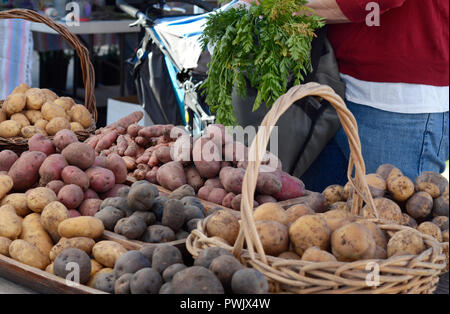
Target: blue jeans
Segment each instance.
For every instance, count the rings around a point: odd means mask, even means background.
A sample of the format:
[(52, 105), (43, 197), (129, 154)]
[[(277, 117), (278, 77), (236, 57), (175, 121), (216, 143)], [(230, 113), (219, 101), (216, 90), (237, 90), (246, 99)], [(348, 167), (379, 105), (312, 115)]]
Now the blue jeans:
[[(358, 124), (363, 156), (366, 167), (366, 173), (375, 173), (380, 164), (389, 163), (399, 168), (404, 174), (413, 180), (424, 171), (432, 171), (442, 173), (445, 169), (445, 162), (449, 156), (449, 112), (443, 113), (419, 114), (403, 114), (384, 111), (347, 101), (347, 106), (355, 117)], [(339, 184), (344, 185), (347, 181), (347, 170), (349, 159), (349, 148), (347, 138), (344, 131), (341, 127), (336, 135), (328, 144), (316, 160), (301, 178), (309, 190), (322, 192), (330, 184)]]

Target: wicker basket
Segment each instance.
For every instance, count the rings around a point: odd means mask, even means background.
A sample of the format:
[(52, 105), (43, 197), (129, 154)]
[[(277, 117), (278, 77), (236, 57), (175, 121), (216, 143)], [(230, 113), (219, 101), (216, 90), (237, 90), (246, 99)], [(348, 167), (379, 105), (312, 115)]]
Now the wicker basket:
[[(241, 211), (241, 228), (234, 247), (225, 244), (216, 238), (209, 238), (206, 233), (206, 219), (198, 223), (197, 229), (192, 232), (186, 242), (187, 248), (195, 259), (201, 251), (207, 247), (218, 246), (230, 250), (244, 265), (252, 267), (264, 274), (269, 281), (271, 293), (330, 293), (334, 294), (357, 293), (433, 293), (439, 280), (439, 275), (446, 266), (441, 244), (432, 237), (409, 227), (387, 223), (380, 220), (372, 199), (365, 177), (365, 165), (362, 156), (357, 124), (355, 119), (342, 100), (330, 87), (313, 83), (309, 83), (305, 85), (295, 86), (277, 100), (262, 122), (262, 126), (259, 130), (249, 150), (249, 159), (256, 162), (250, 162), (243, 181)], [(352, 207), (352, 214), (360, 214), (363, 202), (370, 206), (376, 217), (372, 221), (389, 234), (405, 229), (415, 230), (423, 239), (427, 249), (421, 254), (394, 257), (384, 260), (365, 260), (353, 262), (329, 262), (317, 263), (266, 256), (256, 229), (253, 217), (253, 198), (261, 159), (264, 155), (272, 128), (283, 113), (296, 101), (307, 96), (321, 97), (330, 102), (337, 111), (342, 125), (347, 135), (351, 153), (348, 170), (348, 178), (354, 188)], [(367, 278), (376, 267), (379, 267), (379, 280), (376, 286), (367, 283)], [(351, 177), (354, 170), (355, 176)]]
[[(31, 10), (21, 9), (12, 9), (14, 10), (2, 11), (0, 13), (0, 19), (21, 19), (33, 22), (42, 23), (47, 25), (58, 33), (73, 47), (80, 59), (83, 80), (85, 87), (85, 106), (89, 111), (93, 118), (93, 122), (91, 126), (84, 130), (75, 132), (81, 142), (87, 138), (95, 131), (96, 127), (97, 116), (96, 101), (94, 93), (95, 82), (93, 65), (91, 64), (88, 51), (86, 47), (82, 45), (78, 38), (73, 34), (64, 26), (55, 22), (49, 18)], [(28, 150), (28, 139), (22, 137), (4, 138), (0, 137), (0, 150), (8, 149), (18, 153)], [(1, 107), (4, 101), (0, 101), (0, 109)]]

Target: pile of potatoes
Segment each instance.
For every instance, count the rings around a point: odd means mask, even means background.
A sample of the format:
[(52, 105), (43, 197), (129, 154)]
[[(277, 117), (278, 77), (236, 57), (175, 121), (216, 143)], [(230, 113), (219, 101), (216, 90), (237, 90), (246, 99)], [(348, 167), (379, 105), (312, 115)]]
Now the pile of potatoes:
[(205, 217), (205, 210), (201, 202), (195, 196), (195, 192), (191, 186), (187, 185), (182, 186), (166, 196), (159, 195), (158, 189), (152, 184), (145, 180), (134, 182), (130, 187), (123, 187), (118, 192), (118, 196), (105, 199), (100, 206), (100, 210), (94, 215), (102, 221), (106, 229), (124, 236), (129, 239), (138, 240), (150, 243), (164, 243), (187, 238), (190, 232), (196, 228), (198, 222)]
[[(390, 164), (384, 164), (379, 167), (375, 174), (367, 174), (366, 179), (380, 218), (388, 222), (408, 226), (434, 237), (440, 242), (449, 242), (449, 224), (448, 220), (449, 210), (449, 184), (446, 178), (440, 174), (432, 172), (423, 172), (413, 181), (402, 174), (401, 170)], [(330, 209), (350, 209), (352, 200), (351, 199), (353, 192), (351, 186), (348, 182), (345, 186), (333, 185), (326, 188), (322, 194), (327, 200)], [(375, 214), (366, 205), (361, 211), (364, 218), (375, 218)]]
[[(172, 125), (154, 125), (146, 127), (139, 126), (137, 122), (143, 117), (139, 112), (135, 112), (111, 125), (96, 131), (96, 133), (85, 141), (101, 156), (108, 156), (112, 154), (117, 154), (122, 157), (126, 164), (130, 175), (137, 180), (146, 180), (151, 183), (160, 185), (172, 191), (183, 185), (187, 184), (193, 187), (199, 198), (236, 210), (240, 209), (242, 183), (247, 165), (247, 147), (239, 142), (234, 141), (227, 133), (223, 125), (210, 125), (203, 136), (194, 139), (183, 130)], [(299, 197), (305, 195), (305, 186), (299, 179), (291, 176), (281, 170), (281, 162), (273, 154), (267, 153), (258, 178), (255, 206), (263, 203), (280, 201)], [(205, 151), (213, 151), (213, 159), (206, 155)], [(268, 167), (270, 160), (275, 160), (276, 166)]]
[(186, 265), (181, 252), (177, 247), (166, 244), (160, 245), (145, 245), (139, 250), (131, 250), (123, 254), (117, 259), (113, 269), (104, 270), (95, 277), (90, 284), (95, 288), (109, 293), (120, 294), (226, 294), (246, 294), (267, 293), (269, 286), (265, 277), (255, 269), (244, 268), (230, 252), (221, 248), (209, 248), (203, 251), (191, 266)]
[[(285, 209), (275, 203), (266, 203), (257, 207), (253, 214), (257, 231), (265, 253), (275, 257), (313, 262), (333, 262), (337, 261), (348, 262), (369, 259), (385, 259), (394, 256), (409, 254), (417, 255), (425, 250), (425, 245), (419, 232), (411, 228), (397, 232), (391, 236), (381, 229), (374, 223), (364, 217), (352, 215), (346, 208), (333, 209), (325, 212), (316, 212), (307, 204), (298, 204)], [(206, 232), (209, 237), (216, 237), (229, 245), (233, 246), (239, 234), (240, 222), (240, 213), (227, 210), (220, 210), (206, 218)]]
[[(43, 191), (62, 203), (70, 210), (71, 216), (89, 215), (93, 216), (98, 210), (103, 199), (117, 195), (117, 191), (124, 186), (127, 178), (127, 171), (125, 163), (121, 157), (114, 153), (107, 156), (96, 156), (94, 151), (89, 145), (79, 142), (74, 132), (70, 130), (59, 130), (52, 140), (37, 133), (28, 140), (29, 150), (18, 156), (13, 151), (6, 150), (0, 151), (0, 173), (10, 178), (6, 179), (0, 179), (0, 186), (3, 180), (8, 185), (11, 179), (13, 184), (10, 190), (16, 195), (22, 195), (35, 187)], [(1, 199), (5, 194), (9, 192), (0, 194)]]
[(76, 104), (72, 98), (68, 97), (58, 97), (55, 93), (48, 89), (31, 88), (25, 84), (21, 84), (13, 90), (12, 94), (7, 97), (0, 109), (0, 137), (5, 138), (18, 137), (31, 138), (34, 134), (39, 134), (43, 136), (52, 136), (62, 129), (66, 129), (74, 131), (81, 131), (91, 126), (93, 122), (90, 112), (82, 105)]

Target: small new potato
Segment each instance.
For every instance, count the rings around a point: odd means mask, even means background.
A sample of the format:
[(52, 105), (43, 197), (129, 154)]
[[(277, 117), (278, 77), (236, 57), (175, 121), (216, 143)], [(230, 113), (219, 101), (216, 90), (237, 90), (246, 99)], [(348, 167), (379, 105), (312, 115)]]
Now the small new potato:
[(363, 225), (369, 230), (373, 237), (377, 246), (382, 248), (386, 248), (387, 244), (387, 235), (385, 231), (384, 231), (374, 223), (370, 221), (363, 219), (361, 219), (357, 221), (359, 224)]
[(14, 184), (12, 179), (10, 176), (6, 175), (0, 175), (0, 200), (2, 200), (5, 195), (9, 193), (9, 191), (13, 188)]
[(432, 211), (433, 207), (433, 199), (429, 193), (421, 191), (416, 193), (408, 199), (405, 206), (407, 213), (415, 219), (423, 219), (427, 217)]
[(23, 128), (27, 126), (30, 126), (30, 122), (27, 118), (23, 113), (16, 113), (12, 115), (11, 114), (10, 120), (11, 120), (15, 121), (19, 123), (21, 128)]
[(21, 127), (21, 126), (17, 121), (11, 120), (7, 120), (0, 123), (0, 137), (7, 138), (15, 137), (20, 135)]
[(92, 276), (91, 276), (89, 280), (86, 284), (88, 286), (92, 288), (94, 288), (95, 283), (97, 282), (98, 278), (104, 274), (113, 274), (114, 272), (115, 271), (111, 268), (103, 268), (100, 270)]
[(1, 236), (0, 237), (0, 255), (3, 255), (9, 257), (9, 247), (12, 242), (9, 238)]
[(36, 122), (43, 119), (41, 112), (38, 110), (26, 110), (24, 113), (26, 117), (31, 123), (31, 124), (36, 125)]
[(14, 240), (18, 238), (22, 231), (22, 222), (19, 216), (18, 217), (13, 206), (7, 204), (0, 207), (0, 236), (3, 237), (9, 238), (10, 240)]
[(351, 213), (349, 211), (345, 210), (341, 210), (337, 209), (339, 210), (330, 210), (324, 213), (320, 214), (326, 221), (328, 226), (330, 230), (330, 232), (333, 232), (341, 227), (346, 224), (354, 220), (355, 219)]
[[(403, 215), (401, 210), (398, 204), (391, 200), (386, 198), (374, 198), (374, 204), (379, 216), (379, 218), (388, 222), (392, 222), (397, 224), (401, 224), (403, 220)], [(362, 210), (364, 218), (376, 218), (375, 214), (367, 204)]]
[(93, 148), (87, 144), (75, 142), (70, 144), (63, 149), (62, 154), (70, 165), (76, 166), (81, 169), (85, 170), (89, 168), (94, 164), (95, 158), (95, 152)]
[(87, 108), (82, 105), (75, 105), (70, 109), (69, 114), (72, 120), (72, 121), (77, 122), (82, 125), (85, 129), (89, 127), (92, 123), (92, 117), (90, 113)]
[(38, 127), (44, 130), (44, 132), (48, 123), (48, 121), (44, 119), (39, 119), (35, 122), (34, 126)]
[(71, 131), (76, 132), (83, 131), (84, 129), (82, 125), (80, 123), (76, 122), (70, 122), (70, 127)]
[(441, 229), (435, 224), (431, 222), (427, 221), (422, 223), (417, 227), (417, 230), (421, 232), (429, 235), (433, 237), (439, 241), (440, 242), (444, 241), (443, 240)]
[(304, 253), (301, 259), (301, 260), (305, 261), (316, 262), (336, 262), (337, 260), (335, 256), (326, 251), (322, 250), (317, 247), (314, 246), (307, 249)]
[(346, 200), (344, 192), (344, 187), (340, 185), (330, 185), (332, 186), (328, 186), (322, 193), (323, 195), (327, 200), (329, 204), (332, 204), (340, 201), (344, 201)]
[(26, 103), (26, 97), (24, 93), (13, 93), (6, 98), (2, 106), (3, 111), (9, 116), (13, 115), (11, 114), (22, 112), (22, 111), (25, 107)]
[(395, 201), (397, 201), (401, 202), (405, 201), (413, 195), (415, 191), (414, 186), (414, 184), (408, 177), (404, 176), (401, 176), (390, 179), (387, 180), (387, 188), (390, 193)]
[[(168, 227), (160, 225), (152, 225), (147, 228), (144, 233), (141, 239), (143, 242), (156, 243), (162, 243), (174, 241), (176, 238), (174, 231)], [(116, 224), (119, 224), (120, 220), (119, 222)]]
[(54, 103), (58, 105), (64, 109), (67, 113), (75, 104), (75, 103), (73, 99), (69, 97), (59, 97), (58, 99), (54, 100)]
[(48, 134), (49, 135), (53, 136), (54, 135), (61, 130), (65, 129), (69, 129), (70, 131), (70, 123), (66, 118), (62, 117), (56, 117), (52, 119), (51, 119), (46, 126), (46, 129), (45, 129)]
[(297, 219), (294, 223), (290, 225), (289, 230), (289, 237), (294, 246), (294, 250), (299, 256), (303, 255), (304, 251), (310, 247), (315, 246), (319, 247), (321, 249), (325, 250), (329, 247), (330, 241), (331, 232), (325, 219), (317, 215), (306, 215)]
[(83, 191), (80, 186), (73, 184), (68, 184), (70, 185), (66, 185), (60, 189), (57, 196), (57, 200), (62, 203), (68, 208), (77, 208), (81, 205), (82, 201), (83, 203), (84, 195)]
[(288, 250), (289, 246), (289, 235), (287, 226), (276, 221), (260, 220), (255, 222), (257, 232), (261, 241), (264, 251), (267, 255), (277, 256), (283, 252)]
[(392, 236), (388, 243), (387, 250), (387, 255), (389, 258), (393, 256), (410, 255), (417, 255), (421, 253), (425, 250), (425, 246), (422, 238), (416, 230), (410, 229), (406, 229), (397, 232)]
[(76, 248), (81, 250), (85, 252), (89, 255), (91, 254), (92, 249), (95, 244), (95, 242), (93, 239), (85, 237), (75, 237), (73, 238), (60, 238), (60, 239), (57, 244), (53, 246), (49, 254), (50, 260), (54, 261), (57, 256), (64, 250), (68, 248)]
[(358, 223), (350, 223), (340, 228), (333, 233), (331, 239), (331, 245), (333, 254), (339, 261), (350, 262), (365, 259), (369, 259), (374, 258), (376, 250), (376, 243), (369, 229), (363, 225)]
[(27, 205), (29, 209), (36, 213), (38, 213), (42, 212), (45, 207), (52, 202), (57, 201), (58, 199), (54, 191), (48, 188), (44, 187), (39, 187), (29, 191), (27, 194)]
[(54, 92), (49, 89), (43, 88), (45, 89), (41, 89), (41, 91), (45, 94), (46, 98), (47, 101), (51, 101), (52, 102), (58, 98), (58, 97)]
[(44, 270), (50, 263), (48, 256), (43, 253), (34, 245), (24, 240), (19, 239), (12, 241), (9, 247), (9, 253), (10, 257), (20, 262), (30, 266), (35, 267), (39, 269)]
[(97, 261), (106, 267), (113, 268), (118, 258), (123, 254), (128, 251), (120, 244), (116, 242), (104, 240), (96, 243), (92, 249), (92, 254), (96, 261)]
[(64, 118), (68, 121), (68, 117), (64, 109), (61, 107), (52, 102), (47, 102), (42, 106), (41, 111), (41, 113), (44, 119), (48, 121), (50, 121), (55, 118), (59, 117), (60, 118)]
[(223, 255), (227, 255), (232, 256), (231, 252), (223, 248), (219, 247), (207, 247), (207, 248), (201, 251), (200, 252), (194, 262), (194, 266), (201, 266), (209, 269), (210, 266), (214, 259), (218, 257)]
[(67, 219), (61, 222), (58, 227), (58, 232), (61, 237), (71, 238), (74, 237), (86, 237), (94, 239), (98, 238), (102, 236), (104, 231), (104, 227), (102, 221), (97, 218), (89, 216), (81, 216)]
[(279, 205), (275, 203), (266, 203), (257, 207), (255, 211), (253, 213), (253, 217), (255, 221), (266, 220), (276, 221), (287, 226), (288, 224), (289, 226), (289, 219), (288, 215), (284, 209)]
[(29, 89), (31, 88), (25, 83), (21, 83), (20, 85), (13, 89), (13, 92), (12, 90), (11, 94), (20, 93), (24, 93)]
[(304, 204), (299, 204), (289, 207), (286, 211), (286, 213), (288, 217), (289, 224), (293, 223), (299, 218), (306, 215), (312, 215), (316, 213), (308, 206)]
[(438, 226), (441, 230), (442, 231), (449, 229), (449, 218), (445, 216), (437, 216), (433, 218), (432, 222)]
[(25, 92), (26, 100), (26, 107), (27, 109), (36, 110), (40, 110), (42, 106), (46, 101), (47, 100), (44, 92), (37, 88), (30, 88)]
[(48, 204), (43, 210), (41, 214), (41, 223), (44, 228), (50, 235), (55, 243), (59, 241), (60, 237), (58, 231), (58, 227), (60, 223), (66, 219), (70, 218), (69, 215), (69, 211), (65, 205), (57, 201), (55, 201)]
[(376, 198), (378, 197), (382, 197), (385, 195), (387, 187), (386, 181), (380, 176), (377, 174), (369, 174), (365, 176), (372, 197)]
[(44, 136), (46, 136), (48, 135), (46, 131), (42, 128), (37, 126), (26, 126), (21, 129), (21, 133), (24, 138), (30, 138), (36, 134), (38, 133)]
[(443, 194), (445, 190), (448, 186), (448, 182), (446, 178), (440, 174), (435, 172), (427, 171), (420, 174), (416, 179), (414, 183), (416, 191), (424, 191), (430, 194), (434, 198), (436, 198)]
[(24, 240), (34, 245), (44, 254), (48, 257), (51, 250), (53, 246), (53, 242), (50, 236), (44, 228), (41, 223), (41, 215), (37, 213), (33, 213), (26, 216), (22, 221), (22, 232), (20, 236), (20, 239)]
[(208, 236), (217, 236), (224, 239), (226, 242), (233, 246), (237, 237), (239, 232), (240, 226), (238, 219), (232, 214), (225, 210), (220, 210), (209, 216), (207, 221), (206, 226)]

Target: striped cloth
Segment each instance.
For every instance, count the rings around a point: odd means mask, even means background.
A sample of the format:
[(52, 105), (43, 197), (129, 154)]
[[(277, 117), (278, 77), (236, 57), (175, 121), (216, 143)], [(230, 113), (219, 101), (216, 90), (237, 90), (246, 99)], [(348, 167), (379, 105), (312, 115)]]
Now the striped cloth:
[(16, 87), (22, 83), (25, 83), (31, 86), (32, 76), (31, 70), (32, 68), (33, 46), (32, 33), (30, 29), (31, 23), (24, 20), (8, 19), (6, 20), (0, 20), (0, 99), (5, 99), (12, 91)]

